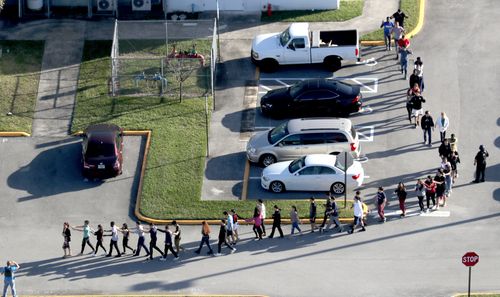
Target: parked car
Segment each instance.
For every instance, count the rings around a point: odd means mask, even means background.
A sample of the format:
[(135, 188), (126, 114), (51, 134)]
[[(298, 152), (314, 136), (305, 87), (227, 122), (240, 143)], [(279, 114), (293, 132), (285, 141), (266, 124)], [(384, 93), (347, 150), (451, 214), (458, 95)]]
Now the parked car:
[(309, 31), (309, 23), (293, 23), (283, 32), (272, 33), (257, 35), (253, 40), (252, 45), (251, 56), (252, 62), (259, 66), (264, 71), (270, 72), (278, 70), (279, 65), (300, 64), (308, 64), (321, 63), (330, 71), (335, 71), (341, 68), (342, 60), (360, 60), (359, 42), (358, 31), (354, 29), (350, 30), (316, 31)]
[(336, 155), (342, 152), (350, 152), (354, 158), (360, 157), (360, 144), (357, 132), (349, 119), (341, 118), (301, 118), (287, 121), (270, 130), (259, 132), (250, 138), (247, 145), (246, 150), (248, 160), (255, 163), (259, 163), (265, 167), (270, 165), (278, 161), (288, 160), (292, 160), (308, 154), (329, 154)]
[(111, 124), (96, 124), (86, 128), (82, 136), (83, 137), (82, 148), (82, 164), (83, 176), (91, 178), (105, 178), (114, 177), (122, 173), (122, 167), (123, 157), (122, 153), (123, 149), (123, 130), (119, 126)]
[(265, 189), (276, 193), (280, 193), (286, 191), (329, 191), (338, 195), (343, 194), (346, 189), (346, 184), (344, 181), (344, 169), (347, 164), (347, 187), (353, 189), (361, 186), (364, 179), (364, 171), (360, 162), (354, 160), (348, 156), (346, 160), (344, 153), (337, 156), (325, 154), (314, 154), (302, 157), (292, 161), (279, 162), (266, 167), (263, 171), (261, 177), (261, 186)]
[(333, 79), (313, 79), (302, 81), (289, 87), (272, 90), (266, 93), (260, 100), (260, 107), (262, 114), (275, 118), (313, 116), (335, 116), (348, 117), (351, 113), (358, 112), (362, 106), (362, 96), (360, 91), (360, 87), (351, 85), (341, 81)]

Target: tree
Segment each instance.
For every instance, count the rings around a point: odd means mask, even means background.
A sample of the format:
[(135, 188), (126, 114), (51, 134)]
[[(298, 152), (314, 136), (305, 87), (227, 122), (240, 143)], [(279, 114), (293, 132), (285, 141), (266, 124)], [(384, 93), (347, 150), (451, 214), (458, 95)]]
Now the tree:
[(193, 72), (194, 72), (200, 68), (200, 60), (196, 58), (167, 58), (167, 71), (173, 74), (173, 79), (179, 83), (179, 98), (182, 103), (183, 88), (182, 90), (183, 84), (188, 78), (192, 76)]

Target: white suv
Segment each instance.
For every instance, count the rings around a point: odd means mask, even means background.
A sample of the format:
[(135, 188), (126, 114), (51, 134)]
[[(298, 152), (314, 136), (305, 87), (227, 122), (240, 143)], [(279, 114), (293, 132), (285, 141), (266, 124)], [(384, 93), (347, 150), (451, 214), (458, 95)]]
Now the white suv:
[(248, 142), (246, 151), (248, 160), (266, 167), (278, 161), (289, 160), (293, 160), (305, 155), (316, 154), (330, 154), (335, 155), (346, 151), (351, 153), (354, 158), (360, 157), (360, 145), (357, 133), (349, 119), (341, 118), (302, 118), (287, 121), (270, 130), (257, 133)]

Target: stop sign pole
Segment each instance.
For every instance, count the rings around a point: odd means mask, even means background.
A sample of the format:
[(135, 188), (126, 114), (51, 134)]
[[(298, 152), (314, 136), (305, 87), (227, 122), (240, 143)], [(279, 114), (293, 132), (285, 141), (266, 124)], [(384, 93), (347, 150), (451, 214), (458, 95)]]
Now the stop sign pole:
[(474, 252), (468, 252), (463, 256), (462, 257), (462, 262), (465, 266), (469, 267), (468, 286), (468, 297), (470, 297), (471, 277), (471, 267), (477, 264), (479, 260), (479, 256)]

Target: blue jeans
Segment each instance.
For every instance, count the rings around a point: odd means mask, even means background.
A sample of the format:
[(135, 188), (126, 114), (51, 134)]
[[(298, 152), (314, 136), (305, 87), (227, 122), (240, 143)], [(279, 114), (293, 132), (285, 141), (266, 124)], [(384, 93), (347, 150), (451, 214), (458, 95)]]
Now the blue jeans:
[(4, 280), (4, 284), (3, 295), (1, 296), (5, 297), (7, 293), (7, 290), (10, 285), (11, 289), (12, 294), (14, 297), (17, 296), (16, 291), (15, 284), (15, 280)]
[(384, 31), (384, 40), (386, 48), (391, 49), (391, 35), (390, 33), (386, 34)]
[(427, 135), (428, 137), (428, 143), (430, 144), (432, 143), (431, 134), (431, 129), (432, 129), (430, 126), (429, 128), (423, 129), (424, 143), (427, 141)]
[(300, 232), (301, 232), (301, 228), (300, 230), (298, 222), (292, 222), (292, 225), (291, 234), (294, 234), (294, 230), (296, 229)]
[(142, 247), (143, 248), (144, 248), (148, 256), (150, 253), (150, 252), (144, 242), (145, 242), (145, 238), (142, 236), (140, 237), (139, 237), (137, 245), (136, 255), (139, 255)]
[(408, 61), (404, 59), (401, 59), (400, 63), (401, 65), (401, 72), (404, 73), (405, 78), (407, 75), (407, 71)]
[(203, 245), (204, 244), (206, 244), (209, 250), (209, 253), (213, 253), (213, 251), (210, 245), (209, 240), (209, 236), (202, 236), (202, 239), (199, 246), (198, 250), (195, 252), (200, 252)]

